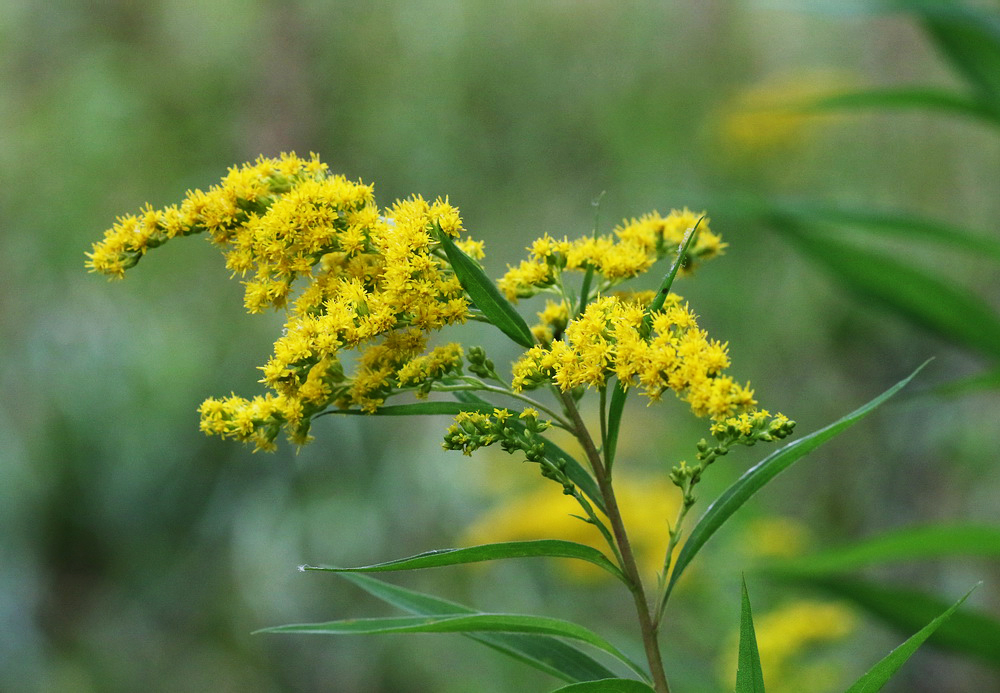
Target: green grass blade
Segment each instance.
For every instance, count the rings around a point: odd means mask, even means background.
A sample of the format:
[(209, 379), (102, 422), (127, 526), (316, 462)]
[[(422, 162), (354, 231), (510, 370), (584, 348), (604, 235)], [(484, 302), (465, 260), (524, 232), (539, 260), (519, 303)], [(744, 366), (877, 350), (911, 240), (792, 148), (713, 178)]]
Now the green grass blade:
[[(817, 574), (784, 569), (767, 572), (778, 579), (818, 589), (833, 596), (850, 601), (871, 615), (904, 632), (913, 632), (947, 607), (948, 603), (933, 595), (896, 585), (884, 585), (861, 579)], [(1000, 621), (983, 613), (964, 611), (956, 614), (931, 637), (930, 642), (934, 646), (975, 658), (993, 667), (1000, 668)]]
[[(567, 682), (589, 681), (613, 678), (615, 673), (573, 645), (557, 638), (544, 635), (501, 633), (466, 633), (464, 636)], [(360, 574), (339, 574), (344, 578), (381, 600), (404, 611), (418, 615), (478, 613), (473, 609), (457, 603), (387, 583), (369, 576)]]
[(557, 689), (551, 693), (655, 693), (654, 689), (642, 682), (631, 679), (610, 679), (573, 684)]
[(950, 60), (952, 64), (981, 95), (994, 107), (1000, 104), (1000, 16), (995, 12), (980, 10), (954, 3), (925, 3), (917, 3), (917, 11), (928, 34), (932, 37), (940, 51)]
[[(595, 479), (573, 456), (566, 452), (548, 438), (543, 436), (542, 438), (546, 456), (553, 460), (561, 460), (565, 465), (565, 472), (570, 479), (587, 497), (593, 505), (606, 514), (606, 510), (601, 493)], [(455, 392), (455, 396), (460, 402), (467, 403), (488, 404), (472, 392)], [(507, 425), (513, 427), (522, 435), (525, 427), (521, 421), (512, 418), (508, 420)]]
[(800, 233), (789, 228), (789, 237), (808, 255), (860, 298), (882, 304), (894, 312), (935, 333), (993, 358), (1000, 358), (1000, 318), (986, 302), (957, 284), (946, 281), (935, 274), (906, 265), (889, 256), (869, 252), (859, 247), (811, 234)]
[(751, 606), (745, 580), (741, 580), (741, 615), (736, 684), (735, 693), (765, 693), (763, 676), (757, 642), (753, 623)]
[(997, 111), (974, 99), (942, 89), (917, 87), (915, 88), (893, 88), (841, 93), (825, 96), (805, 105), (802, 109), (807, 112), (822, 112), (867, 109), (920, 109), (937, 110), (952, 114), (984, 120), (993, 125), (1000, 125), (1000, 118)]
[(516, 343), (526, 348), (532, 347), (535, 343), (534, 337), (525, 321), (483, 271), (475, 261), (458, 248), (447, 234), (438, 231), (437, 236), (459, 281), (477, 307), (489, 321), (502, 331)]
[(727, 520), (748, 500), (776, 476), (810, 452), (856, 423), (894, 395), (914, 378), (926, 364), (926, 362), (909, 376), (866, 404), (824, 428), (786, 445), (773, 453), (745, 473), (718, 498), (712, 504), (698, 522), (685, 542), (675, 562), (666, 591), (667, 596), (685, 568), (704, 545)]
[(584, 642), (612, 656), (643, 677), (648, 677), (642, 668), (609, 642), (588, 629), (569, 621), (547, 617), (529, 615), (493, 613), (449, 614), (351, 619), (320, 623), (292, 624), (262, 629), (257, 633), (288, 633), (342, 635), (359, 635), (405, 633), (474, 633), (491, 632), (537, 634), (565, 638)]
[(604, 453), (606, 466), (609, 473), (613, 466), (624, 408), (627, 397), (627, 392), (620, 382), (616, 379), (608, 413), (607, 434)]
[(950, 607), (930, 622), (879, 662), (846, 691), (846, 693), (874, 693), (882, 688), (885, 684), (926, 640), (950, 617), (967, 598), (971, 594), (972, 589)]
[(775, 207), (774, 212), (780, 215), (793, 218), (799, 222), (827, 226), (841, 234), (844, 230), (865, 232), (882, 237), (895, 237), (910, 241), (917, 239), (945, 246), (951, 250), (966, 252), (979, 258), (986, 257), (1000, 262), (1000, 240), (983, 234), (974, 234), (962, 228), (919, 217), (894, 212), (847, 208), (811, 203), (796, 202), (782, 204)]
[(534, 540), (496, 543), (465, 548), (430, 551), (406, 558), (355, 568), (341, 568), (322, 566), (304, 566), (303, 570), (311, 570), (335, 572), (382, 572), (412, 570), (466, 564), (487, 561), (517, 558), (541, 557), (569, 558), (585, 561), (600, 567), (627, 584), (623, 574), (605, 555), (595, 548), (574, 542), (561, 540)]
[(778, 570), (785, 568), (801, 573), (828, 574), (849, 571), (871, 565), (902, 561), (934, 559), (953, 556), (1000, 557), (1000, 527), (981, 525), (931, 525), (922, 527), (914, 527), (888, 533), (866, 540), (777, 563)]

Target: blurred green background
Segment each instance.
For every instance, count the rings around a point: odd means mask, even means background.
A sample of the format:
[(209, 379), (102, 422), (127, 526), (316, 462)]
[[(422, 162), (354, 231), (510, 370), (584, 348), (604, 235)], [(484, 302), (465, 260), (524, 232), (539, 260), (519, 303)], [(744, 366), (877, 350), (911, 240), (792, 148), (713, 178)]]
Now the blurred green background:
[[(910, 213), (997, 236), (1000, 136), (990, 125), (935, 113), (870, 111), (794, 118), (746, 110), (785, 96), (859, 86), (960, 83), (912, 17), (807, 11), (815, 3), (699, 2), (330, 2), (115, 0), (101, 2), (5, 0), (0, 16), (0, 384), (0, 689), (14, 691), (548, 691), (558, 683), (454, 635), (344, 639), (250, 635), (265, 625), (390, 613), (336, 576), (297, 573), (299, 563), (365, 564), (458, 543), (467, 527), (509, 492), (495, 475), (534, 472), (513, 459), (469, 460), (438, 447), (446, 422), (321, 418), (309, 447), (263, 455), (198, 434), (196, 407), (208, 395), (257, 394), (256, 367), (267, 359), (281, 316), (245, 316), (238, 282), (229, 279), (218, 254), (201, 239), (168, 244), (117, 285), (84, 272), (84, 253), (119, 214), (179, 201), (187, 188), (208, 187), (231, 165), (283, 151), (318, 152), (334, 171), (373, 182), (382, 205), (412, 193), (451, 196), (472, 234), (486, 241), (486, 269), (496, 277), (541, 233), (576, 236), (591, 231), (600, 192), (599, 228), (606, 233), (623, 217), (676, 207), (705, 208), (731, 248), (692, 279), (676, 284), (713, 336), (729, 341), (736, 377), (753, 382), (763, 405), (789, 414), (808, 433), (871, 398), (933, 356), (911, 393), (982, 372), (992, 361), (869, 301), (857, 300), (750, 209), (773, 200), (809, 200)], [(788, 517), (825, 546), (916, 523), (943, 521), (997, 522), (998, 389), (956, 397), (912, 396), (887, 407), (774, 483), (706, 552), (703, 569), (677, 597), (663, 641), (679, 692), (725, 690), (718, 664), (738, 623), (738, 583), (751, 517)], [(553, 565), (518, 565), (401, 575), (395, 582), (488, 609), (575, 618), (608, 636), (632, 637), (630, 604), (606, 584), (569, 584)], [(628, 449), (636, 475), (662, 475), (705, 431), (672, 401), (652, 410), (633, 400), (624, 435), (650, 444)], [(886, 691), (992, 691), (997, 675), (967, 659), (923, 650)], [(968, 603), (997, 614), (996, 562), (960, 560), (906, 567), (891, 574), (952, 601), (979, 579), (988, 579)], [(998, 263), (896, 240), (881, 245), (897, 259), (928, 262), (997, 310)], [(816, 654), (836, 663), (848, 684), (903, 637), (863, 616), (853, 636)], [(765, 453), (755, 448), (714, 465), (707, 487), (717, 491)], [(755, 615), (790, 598), (786, 588), (752, 577)], [(503, 365), (517, 355), (494, 334), (472, 325), (466, 332)]]

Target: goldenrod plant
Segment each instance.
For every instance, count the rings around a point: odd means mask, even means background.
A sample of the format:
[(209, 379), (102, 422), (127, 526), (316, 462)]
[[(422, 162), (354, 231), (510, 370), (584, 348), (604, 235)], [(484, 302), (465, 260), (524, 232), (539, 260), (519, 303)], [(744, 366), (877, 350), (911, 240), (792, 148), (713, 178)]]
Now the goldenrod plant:
[[(667, 604), (678, 580), (707, 541), (752, 496), (780, 472), (863, 417), (905, 385), (913, 375), (845, 417), (770, 454), (724, 491), (691, 528), (687, 520), (709, 467), (737, 447), (780, 442), (793, 432), (795, 421), (758, 406), (755, 389), (730, 377), (728, 344), (707, 335), (690, 305), (672, 290), (674, 280), (721, 254), (726, 246), (705, 215), (684, 209), (625, 220), (609, 234), (592, 233), (573, 240), (542, 236), (529, 247), (530, 256), (494, 283), (483, 271), (484, 244), (468, 235), (457, 208), (444, 199), (429, 202), (416, 195), (383, 208), (376, 204), (373, 185), (332, 174), (318, 158), (285, 154), (235, 167), (209, 191), (191, 190), (180, 204), (121, 217), (87, 256), (89, 269), (120, 279), (152, 249), (176, 237), (203, 233), (224, 252), (226, 269), (244, 278), (246, 310), (255, 314), (274, 307), (288, 316), (269, 361), (261, 366), (265, 395), (208, 398), (200, 408), (202, 431), (270, 451), (283, 432), (296, 447), (308, 444), (317, 418), (331, 414), (450, 415), (455, 420), (444, 432), (444, 448), (469, 454), (494, 445), (535, 465), (554, 495), (572, 498), (577, 521), (595, 529), (604, 540), (599, 547), (560, 538), (506, 541), (436, 551), (354, 569), (304, 565), (303, 570), (338, 572), (369, 593), (409, 613), (403, 616), (290, 625), (264, 629), (271, 633), (361, 634), (419, 632), (462, 633), (567, 682), (561, 691), (671, 691), (660, 645), (669, 646)], [(524, 614), (487, 613), (361, 575), (523, 557), (554, 557), (590, 563), (620, 581), (635, 610), (635, 641), (619, 644), (570, 621)], [(616, 482), (616, 455), (627, 397), (634, 391), (653, 404), (672, 393), (694, 416), (705, 420), (705, 438), (691, 442), (691, 457), (665, 465), (662, 474), (676, 488), (677, 500), (646, 512), (660, 512), (666, 547), (655, 581), (644, 580)], [(497, 366), (481, 345), (433, 344), (439, 330), (472, 320), (492, 324), (524, 351), (508, 369)], [(762, 691), (764, 682), (746, 588), (744, 584), (736, 690)], [(957, 603), (868, 673), (853, 690), (876, 690), (956, 607)], [(662, 278), (656, 291), (630, 291), (624, 284), (663, 263)], [(543, 294), (548, 299), (531, 328), (513, 304)], [(582, 460), (562, 449), (550, 435), (558, 429), (580, 444)], [(580, 408), (592, 398), (598, 424), (588, 427)], [(580, 646), (588, 645), (610, 658), (609, 666)], [(625, 653), (641, 642), (643, 664)]]

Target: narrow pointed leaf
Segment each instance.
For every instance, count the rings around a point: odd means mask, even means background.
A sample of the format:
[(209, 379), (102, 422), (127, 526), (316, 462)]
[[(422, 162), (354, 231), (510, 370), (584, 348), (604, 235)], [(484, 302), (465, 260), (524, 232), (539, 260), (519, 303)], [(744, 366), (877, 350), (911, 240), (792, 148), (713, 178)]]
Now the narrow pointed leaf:
[(573, 684), (557, 689), (551, 693), (655, 693), (654, 689), (642, 682), (631, 679), (610, 679)]
[(438, 238), (459, 281), (479, 310), (497, 327), (516, 343), (526, 348), (532, 347), (535, 343), (532, 333), (524, 320), (474, 260), (464, 253), (447, 234), (438, 231)]
[[(911, 632), (925, 624), (947, 607), (948, 603), (933, 595), (897, 585), (885, 585), (862, 579), (816, 575), (811, 573), (782, 570), (768, 573), (780, 579), (815, 588), (838, 598), (848, 600), (886, 623), (904, 632)], [(982, 613), (964, 610), (956, 614), (930, 637), (929, 644), (977, 659), (993, 667), (1000, 668), (1000, 620)]]
[(626, 581), (621, 572), (605, 555), (595, 548), (574, 542), (559, 540), (535, 540), (497, 543), (457, 549), (448, 549), (432, 551), (405, 558), (367, 566), (352, 568), (339, 568), (323, 566), (305, 566), (304, 570), (314, 570), (336, 572), (381, 572), (411, 570), (465, 564), (503, 559), (537, 557), (569, 558), (586, 561), (602, 568), (621, 580)]
[(1000, 557), (1000, 527), (981, 525), (932, 525), (920, 527), (907, 528), (839, 547), (776, 563), (777, 570), (787, 569), (800, 573), (827, 574), (845, 572), (871, 565), (903, 561), (924, 560), (955, 556)]
[[(572, 644), (548, 635), (504, 633), (466, 633), (465, 636), (515, 659), (568, 682), (600, 680), (616, 676), (612, 671)], [(385, 602), (410, 613), (422, 615), (443, 614), (463, 614), (478, 613), (473, 609), (457, 603), (387, 583), (362, 574), (339, 574), (345, 579)]]
[(673, 568), (667, 590), (669, 594), (677, 580), (697, 553), (724, 523), (750, 498), (780, 473), (810, 452), (856, 423), (898, 392), (924, 367), (926, 362), (910, 375), (885, 392), (854, 411), (831, 424), (803, 438), (788, 444), (773, 453), (745, 473), (718, 498), (712, 504), (699, 520), (679, 553)]
[(986, 100), (995, 106), (1000, 104), (1000, 16), (995, 12), (983, 11), (956, 3), (919, 3), (917, 11), (922, 17), (924, 27), (934, 40), (941, 51)]
[(624, 407), (627, 397), (627, 392), (620, 382), (616, 380), (608, 412), (608, 416), (605, 458), (607, 470), (611, 470), (614, 462), (619, 436)]
[(752, 617), (751, 606), (745, 580), (743, 578), (742, 586), (740, 634), (738, 656), (738, 664), (735, 693), (765, 693), (762, 670)]
[(910, 241), (917, 239), (945, 246), (952, 250), (966, 252), (980, 258), (989, 258), (1000, 262), (1000, 240), (982, 233), (972, 233), (963, 228), (924, 218), (892, 211), (851, 208), (811, 203), (797, 202), (777, 205), (771, 212), (803, 222), (831, 227), (839, 233), (845, 230), (864, 231), (876, 236), (901, 238)]
[(846, 693), (874, 693), (880, 690), (923, 643), (950, 617), (967, 598), (971, 593), (971, 589), (968, 593), (916, 633), (879, 662), (846, 691)]
[[(574, 457), (565, 451), (547, 437), (542, 438), (546, 456), (554, 460), (561, 460), (565, 465), (565, 472), (570, 479), (587, 497), (593, 505), (606, 514), (606, 510), (601, 493), (595, 479)], [(455, 396), (458, 401), (487, 404), (472, 392), (455, 392)], [(519, 433), (523, 433), (524, 425), (521, 421), (512, 418), (508, 420), (507, 425), (516, 429)]]
[(1000, 358), (1000, 318), (986, 302), (963, 287), (940, 276), (902, 263), (887, 255), (869, 252), (858, 246), (846, 244), (813, 234), (804, 234), (788, 228), (789, 236), (803, 251), (840, 281), (846, 288), (864, 300), (877, 302), (915, 323), (946, 338), (994, 358)]
[(919, 109), (938, 110), (953, 114), (984, 120), (994, 125), (1000, 124), (1000, 115), (993, 109), (974, 99), (942, 89), (927, 87), (906, 88), (873, 89), (864, 91), (839, 93), (822, 97), (804, 107), (805, 111), (834, 111), (868, 109)]
[(293, 624), (262, 629), (259, 633), (293, 633), (343, 635), (360, 634), (427, 633), (475, 633), (490, 632), (535, 634), (555, 636), (584, 642), (611, 655), (637, 673), (645, 677), (643, 669), (608, 641), (580, 625), (560, 619), (529, 615), (492, 613), (458, 614), (350, 619), (321, 623)]

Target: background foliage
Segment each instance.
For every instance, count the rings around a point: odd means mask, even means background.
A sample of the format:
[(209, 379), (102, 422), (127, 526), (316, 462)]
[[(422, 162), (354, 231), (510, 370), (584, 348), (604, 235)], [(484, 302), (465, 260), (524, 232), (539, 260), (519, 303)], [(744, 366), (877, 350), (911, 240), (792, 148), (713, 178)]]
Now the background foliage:
[[(83, 253), (117, 214), (178, 200), (189, 187), (207, 187), (231, 164), (285, 150), (318, 151), (334, 170), (375, 182), (382, 203), (413, 192), (451, 196), (473, 234), (487, 241), (487, 269), (497, 276), (540, 233), (579, 235), (593, 227), (593, 200), (601, 191), (600, 226), (655, 208), (706, 207), (731, 248), (694, 281), (677, 283), (713, 336), (729, 340), (737, 377), (752, 380), (765, 403), (798, 419), (801, 432), (814, 430), (885, 389), (931, 355), (937, 360), (919, 377), (924, 390), (996, 368), (995, 356), (850, 292), (796, 243), (768, 211), (806, 203), (909, 215), (961, 227), (979, 239), (997, 241), (1000, 136), (990, 123), (934, 111), (840, 110), (790, 115), (770, 105), (833, 90), (912, 86), (965, 90), (967, 82), (912, 15), (813, 12), (814, 3), (640, 2), (625, 11), (611, 2), (212, 2), (178, 0), (34, 3), (8, 0), (0, 19), (0, 165), (1, 381), (0, 524), (0, 688), (16, 691), (247, 690), (438, 691), (544, 689), (553, 683), (453, 636), (336, 640), (248, 634), (263, 625), (376, 613), (376, 603), (330, 575), (296, 573), (298, 563), (364, 564), (464, 541), (485, 511), (532, 492), (534, 479), (511, 459), (471, 461), (439, 450), (439, 427), (421, 422), (326, 418), (312, 447), (264, 456), (198, 434), (195, 408), (209, 394), (249, 393), (281, 320), (242, 315), (240, 286), (228, 279), (215, 252), (194, 240), (159, 250), (123, 285), (110, 285), (82, 271)], [(673, 604), (664, 649), (678, 691), (720, 690), (719, 661), (735, 650), (739, 577), (775, 516), (820, 548), (915, 524), (951, 521), (996, 523), (998, 392), (987, 387), (959, 397), (913, 396), (879, 412), (755, 499), (741, 525), (727, 526)], [(404, 584), (490, 608), (574, 618), (610, 637), (631, 630), (628, 612), (611, 599), (606, 613), (580, 612), (612, 592), (594, 579), (565, 587), (557, 565), (515, 565), (407, 575)], [(835, 235), (908, 266), (921, 266), (997, 311), (997, 263), (987, 255), (914, 242), (913, 234), (849, 236)], [(703, 431), (679, 406), (648, 409), (630, 401), (617, 467), (643, 477), (663, 474)], [(997, 676), (978, 663), (926, 649), (918, 653), (886, 691), (988, 690)], [(875, 576), (953, 599), (997, 566), (981, 557), (879, 567)], [(855, 633), (820, 655), (854, 677), (900, 636), (859, 612)], [(787, 585), (750, 575), (755, 619), (795, 596)], [(729, 483), (756, 458), (751, 450), (714, 465), (703, 497)], [(966, 603), (996, 616), (996, 580), (978, 589)], [(499, 366), (515, 355), (498, 340), (490, 353)]]

